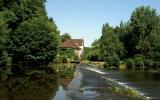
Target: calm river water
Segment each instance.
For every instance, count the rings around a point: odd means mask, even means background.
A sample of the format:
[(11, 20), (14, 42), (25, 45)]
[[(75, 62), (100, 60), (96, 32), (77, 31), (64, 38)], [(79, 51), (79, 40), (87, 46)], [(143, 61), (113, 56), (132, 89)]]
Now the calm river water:
[(110, 71), (106, 70), (108, 71), (104, 71), (106, 72), (105, 77), (109, 77), (118, 82), (121, 84), (126, 85), (130, 87), (132, 87), (141, 92), (141, 94), (145, 96), (150, 98), (152, 100), (160, 100), (160, 72), (150, 71), (147, 72), (143, 71), (118, 71), (114, 70)]
[[(103, 80), (99, 78), (96, 73), (85, 69), (87, 67), (83, 65), (78, 65), (76, 66), (72, 65), (68, 65), (66, 66), (59, 66), (55, 67), (57, 74), (53, 73), (48, 74), (50, 73), (40, 74), (36, 73), (35, 75), (27, 76), (11, 76), (5, 81), (1, 81), (0, 84), (0, 100), (142, 100), (139, 98), (135, 98), (123, 96), (116, 94), (113, 93), (109, 90), (108, 89), (109, 85)], [(154, 100), (160, 100), (160, 73), (156, 72), (151, 72), (129, 71), (114, 71), (102, 70), (98, 70), (103, 72), (103, 77), (109, 77), (123, 84), (134, 88), (141, 92), (144, 95), (149, 97)]]

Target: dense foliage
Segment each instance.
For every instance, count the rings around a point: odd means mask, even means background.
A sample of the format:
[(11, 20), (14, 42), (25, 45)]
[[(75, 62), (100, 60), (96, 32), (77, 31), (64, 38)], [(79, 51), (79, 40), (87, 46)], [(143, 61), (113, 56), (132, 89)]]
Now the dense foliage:
[(73, 48), (65, 48), (63, 49), (59, 49), (58, 57), (57, 57), (59, 61), (60, 62), (65, 63), (70, 62), (77, 59), (75, 58), (76, 56), (76, 55)]
[(24, 63), (28, 64), (29, 63), (36, 65), (34, 64), (40, 64), (47, 63), (52, 61), (56, 55), (58, 44), (57, 38), (58, 36), (56, 28), (55, 28), (53, 23), (49, 22), (46, 18), (40, 17), (38, 18), (36, 18), (25, 21), (19, 25), (19, 26), (11, 36), (10, 50), (12, 55), (11, 56), (13, 60), (13, 63), (17, 64)]
[(119, 62), (120, 57), (123, 55), (124, 49), (123, 45), (119, 39), (117, 34), (115, 33), (113, 28), (108, 25), (110, 24), (106, 24), (104, 25), (103, 26), (102, 30), (101, 43), (100, 41), (101, 48), (101, 52), (105, 61), (108, 62), (109, 66), (110, 65), (118, 66), (120, 64), (116, 63)]
[(61, 35), (61, 41), (64, 42), (69, 39), (71, 39), (71, 37), (69, 33), (63, 33), (65, 34)]
[[(137, 8), (132, 12), (130, 20), (128, 22), (124, 23), (121, 21), (119, 26), (113, 27), (112, 27), (107, 23), (103, 25), (102, 30), (102, 36), (100, 37), (98, 45), (100, 45), (100, 50), (101, 52), (97, 55), (95, 56), (101, 56), (103, 61), (107, 62), (107, 65), (112, 66), (119, 66), (119, 64), (120, 60), (124, 60), (126, 61), (127, 67), (130, 68), (134, 68), (134, 66), (139, 67), (148, 68), (152, 68), (154, 67), (159, 68), (160, 56), (160, 17), (157, 13), (155, 9), (151, 8), (148, 6), (141, 6)], [(95, 50), (88, 52), (96, 52)], [(92, 56), (96, 53), (93, 53)], [(93, 47), (94, 46), (90, 47), (93, 48)], [(127, 60), (124, 59), (129, 59)]]
[[(129, 51), (131, 56), (135, 54), (142, 54), (149, 58), (151, 57), (154, 46), (155, 45), (157, 44), (157, 40), (159, 36), (159, 20), (160, 22), (159, 17), (156, 12), (155, 9), (151, 9), (150, 7), (145, 7), (143, 6), (138, 8), (132, 13), (131, 17), (130, 22), (131, 31), (130, 29), (130, 46), (133, 48), (128, 48), (128, 53)], [(131, 51), (135, 50), (134, 51), (134, 52)]]
[(92, 47), (91, 48), (89, 47), (85, 47), (84, 49), (84, 53), (83, 56), (84, 54), (83, 59), (87, 59), (93, 61), (101, 61), (102, 59), (101, 55), (100, 54), (100, 40), (98, 39), (99, 40), (94, 40), (93, 44), (92, 42)]
[[(30, 66), (42, 64), (47, 64), (50, 62), (52, 62), (56, 55), (57, 54), (58, 46), (60, 39), (59, 32), (57, 29), (57, 27), (52, 19), (48, 18), (45, 9), (45, 4), (46, 0), (0, 0), (0, 66), (3, 66), (8, 64), (11, 63), (11, 65), (15, 65), (16, 64), (21, 65), (22, 72), (25, 67), (26, 69), (30, 68), (25, 66)], [(16, 69), (14, 68), (16, 67), (12, 66), (12, 69)]]
[(1, 13), (0, 14), (0, 65), (3, 65), (4, 66), (9, 63), (8, 61), (9, 57), (8, 59), (8, 53), (6, 51), (6, 46), (5, 46), (8, 39), (9, 30), (7, 29), (7, 25), (5, 20), (2, 18)]

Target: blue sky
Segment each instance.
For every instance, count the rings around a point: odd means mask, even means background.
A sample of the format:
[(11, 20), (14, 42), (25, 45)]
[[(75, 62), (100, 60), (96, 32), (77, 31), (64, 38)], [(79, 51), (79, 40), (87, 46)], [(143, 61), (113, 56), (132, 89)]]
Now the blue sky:
[(112, 26), (120, 25), (119, 24), (122, 19), (125, 22), (129, 20), (132, 12), (133, 11), (138, 7), (142, 5), (148, 5), (156, 9), (159, 15), (160, 15), (160, 0), (47, 0), (46, 5), (46, 9), (49, 17), (53, 17), (57, 26), (61, 33), (62, 34), (66, 32), (70, 34), (72, 37), (73, 38), (84, 38), (85, 42), (85, 46), (90, 46), (93, 41), (101, 36), (101, 29), (103, 24), (107, 22)]

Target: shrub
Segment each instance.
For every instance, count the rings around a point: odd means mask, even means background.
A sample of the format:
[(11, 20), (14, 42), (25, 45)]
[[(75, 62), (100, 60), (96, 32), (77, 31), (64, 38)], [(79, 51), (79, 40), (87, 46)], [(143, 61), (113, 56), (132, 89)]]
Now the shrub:
[(149, 59), (145, 59), (144, 61), (144, 65), (148, 68), (152, 68), (153, 66), (153, 61)]
[(70, 48), (65, 48), (67, 49), (59, 49), (59, 57), (62, 63), (66, 63), (71, 61), (74, 60), (78, 60), (78, 56), (74, 53), (74, 49)]
[(160, 62), (156, 62), (154, 63), (152, 68), (155, 69), (159, 69), (160, 67)]
[(48, 64), (53, 61), (56, 57), (58, 49), (59, 38), (59, 34), (54, 23), (55, 22), (50, 22), (47, 18), (43, 17), (38, 17), (36, 18), (32, 18), (28, 20), (21, 23), (17, 28), (13, 34), (11, 34), (11, 40), (9, 44), (9, 50), (11, 54), (12, 58), (12, 64), (22, 64), (27, 65), (25, 64), (31, 65), (35, 65)]
[(123, 88), (116, 86), (112, 87), (111, 90), (115, 93), (128, 96), (135, 97), (140, 97), (140, 96), (139, 92), (131, 88)]
[(122, 65), (127, 63), (124, 62), (126, 61), (120, 61), (120, 65), (121, 63)]
[(0, 59), (0, 66), (5, 66), (11, 64), (11, 58), (9, 57), (7, 52), (5, 50), (4, 52), (3, 50), (2, 55)]
[(120, 63), (120, 59), (115, 59), (113, 65), (113, 66), (118, 67), (119, 67)]
[(112, 56), (110, 56), (106, 58), (106, 62), (107, 61), (109, 66), (119, 67), (120, 62), (120, 58), (116, 55), (114, 56), (110, 57)]
[(135, 66), (134, 59), (133, 61), (130, 57), (126, 62), (126, 68), (129, 69), (136, 67)]
[(105, 61), (108, 62), (108, 65), (111, 66), (113, 62), (111, 61), (113, 61), (111, 57), (107, 57), (106, 56)]
[(54, 60), (54, 64), (61, 63), (62, 61), (61, 60), (61, 56), (60, 58), (59, 53)]
[(136, 56), (134, 58), (135, 66), (138, 67), (144, 67), (144, 63), (143, 58)]
[(105, 62), (103, 65), (104, 68), (107, 68), (109, 66), (108, 62)]
[(137, 54), (133, 57), (137, 58), (141, 58), (141, 59), (145, 60), (145, 56), (141, 54)]

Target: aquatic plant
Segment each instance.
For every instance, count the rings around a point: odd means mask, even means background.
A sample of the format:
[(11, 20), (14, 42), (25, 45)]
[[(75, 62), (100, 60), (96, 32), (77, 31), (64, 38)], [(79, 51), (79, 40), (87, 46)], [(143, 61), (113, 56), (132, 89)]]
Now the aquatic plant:
[(118, 86), (115, 86), (110, 89), (115, 93), (122, 95), (124, 95), (134, 97), (140, 97), (140, 93), (134, 89), (130, 88), (122, 88)]

